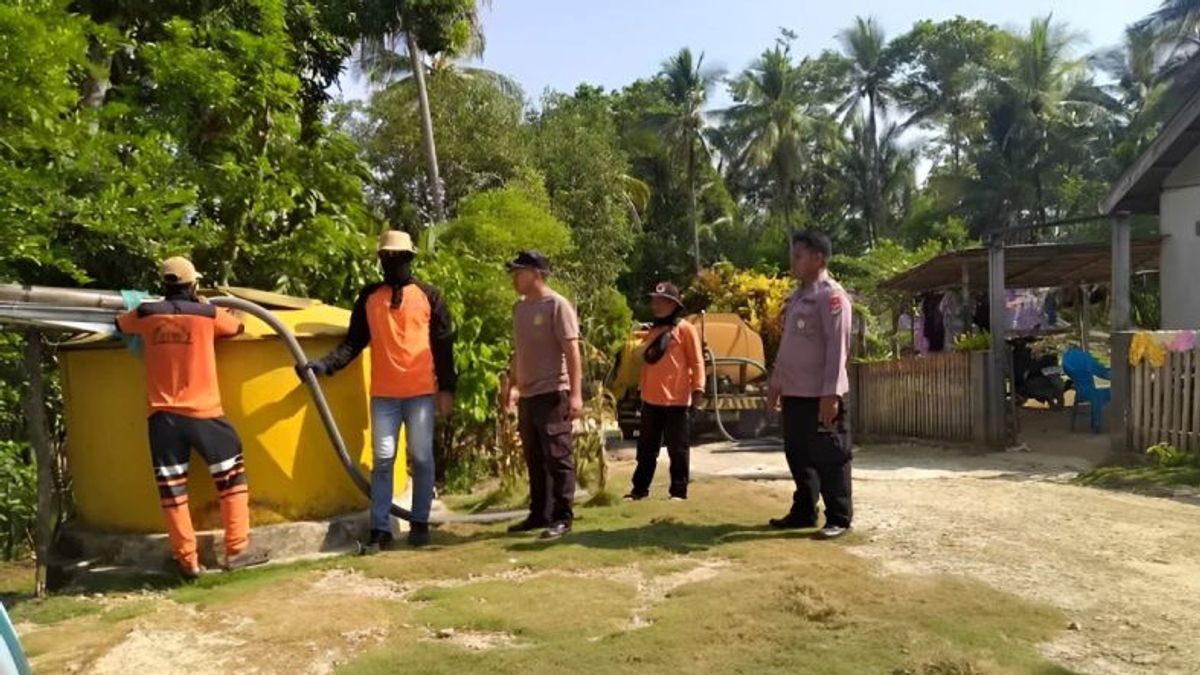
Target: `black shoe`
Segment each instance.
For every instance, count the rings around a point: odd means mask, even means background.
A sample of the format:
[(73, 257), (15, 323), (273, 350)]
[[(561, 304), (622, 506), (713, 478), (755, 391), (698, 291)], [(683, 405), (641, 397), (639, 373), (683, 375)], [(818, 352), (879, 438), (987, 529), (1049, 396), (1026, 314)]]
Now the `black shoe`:
[(542, 534), (540, 538), (544, 540), (552, 540), (557, 539), (571, 532), (571, 523), (568, 521), (560, 521), (550, 525)]
[(816, 527), (816, 522), (802, 519), (792, 514), (789, 514), (782, 518), (770, 519), (769, 524), (772, 528), (782, 529), (808, 529)]
[(648, 498), (649, 494), (640, 494), (631, 492), (631, 493), (625, 495), (622, 499), (626, 502), (631, 502), (643, 500)]
[(508, 533), (522, 533), (529, 532), (540, 529), (547, 526), (548, 522), (530, 518), (526, 518), (526, 519), (507, 528)]
[(394, 538), (390, 531), (382, 530), (371, 530), (368, 541), (361, 548), (361, 554), (365, 555), (369, 555), (385, 551), (392, 551)]
[(431, 539), (429, 524), (415, 522), (411, 524), (411, 528), (407, 536), (407, 544), (413, 547), (422, 547), (428, 545)]

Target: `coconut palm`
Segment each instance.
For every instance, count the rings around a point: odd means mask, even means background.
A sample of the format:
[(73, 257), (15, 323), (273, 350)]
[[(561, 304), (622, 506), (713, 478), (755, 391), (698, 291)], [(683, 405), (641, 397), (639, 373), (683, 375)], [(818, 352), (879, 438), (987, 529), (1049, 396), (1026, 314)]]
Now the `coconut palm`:
[(764, 53), (732, 83), (731, 89), (737, 104), (722, 112), (722, 119), (728, 127), (725, 139), (731, 161), (729, 172), (763, 171), (769, 175), (776, 208), (780, 208), (790, 229), (793, 225), (793, 213), (796, 202), (796, 182), (802, 171), (804, 141), (811, 136), (812, 123), (801, 82), (791, 58), (790, 45), (782, 43)]
[(876, 157), (879, 152), (879, 121), (897, 101), (898, 93), (892, 77), (894, 69), (885, 33), (875, 18), (858, 17), (853, 27), (843, 31), (839, 36), (844, 56), (851, 62), (851, 92), (838, 108), (838, 113), (848, 123), (857, 118), (857, 111), (861, 110), (863, 125), (860, 151), (864, 153), (864, 164), (872, 172), (865, 177), (865, 217), (870, 231), (877, 232), (886, 225), (886, 214), (884, 206), (882, 177), (875, 173), (879, 166)]
[(1011, 159), (1032, 182), (1034, 197), (1033, 211), (1039, 222), (1047, 222), (1045, 181), (1051, 147), (1051, 130), (1057, 123), (1084, 128), (1094, 121), (1101, 110), (1094, 87), (1086, 79), (1086, 61), (1070, 54), (1079, 37), (1048, 17), (1033, 19), (1026, 35), (1009, 35), (1004, 70), (994, 83), (996, 98), (991, 111), (993, 120), (991, 134), (1003, 154)]
[(667, 98), (672, 107), (670, 115), (661, 120), (661, 131), (673, 154), (685, 163), (689, 205), (689, 225), (693, 239), (693, 250), (697, 271), (701, 269), (697, 207), (699, 163), (709, 160), (710, 155), (704, 132), (707, 122), (704, 109), (710, 94), (723, 75), (719, 68), (705, 68), (703, 52), (697, 57), (686, 47), (663, 63), (660, 75), (667, 84)]

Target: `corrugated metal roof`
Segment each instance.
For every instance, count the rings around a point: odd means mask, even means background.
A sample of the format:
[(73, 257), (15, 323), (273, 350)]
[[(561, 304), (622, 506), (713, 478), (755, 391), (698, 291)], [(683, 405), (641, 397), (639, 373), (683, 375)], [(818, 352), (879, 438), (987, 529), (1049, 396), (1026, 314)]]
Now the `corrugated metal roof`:
[[(1074, 243), (1007, 246), (1005, 250), (1006, 288), (1039, 288), (1096, 284), (1108, 284), (1111, 280), (1111, 246), (1107, 243)], [(919, 266), (899, 274), (880, 284), (881, 289), (902, 292), (916, 293), (961, 287), (965, 263), (972, 288), (986, 288), (988, 280), (988, 254), (986, 248), (974, 248), (941, 255)], [(1131, 242), (1131, 264), (1134, 273), (1158, 270), (1162, 238), (1136, 240)]]

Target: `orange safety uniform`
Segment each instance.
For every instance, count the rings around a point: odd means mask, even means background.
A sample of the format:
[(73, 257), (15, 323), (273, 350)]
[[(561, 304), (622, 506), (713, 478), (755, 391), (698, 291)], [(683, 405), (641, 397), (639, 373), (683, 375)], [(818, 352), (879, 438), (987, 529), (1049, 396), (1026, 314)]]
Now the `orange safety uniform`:
[(650, 345), (669, 329), (673, 333), (663, 357), (655, 363), (643, 363), (641, 367), (640, 395), (644, 402), (663, 407), (685, 407), (691, 405), (693, 392), (705, 390), (705, 370), (700, 336), (697, 328), (685, 320), (681, 320), (677, 326), (661, 326), (653, 328), (644, 339), (643, 345)]
[(371, 396), (385, 398), (412, 398), (433, 395), (439, 391), (454, 392), (457, 380), (453, 352), (453, 328), (448, 308), (437, 288), (415, 281), (399, 286), (383, 283), (370, 285), (361, 292), (353, 308), (347, 336), (341, 344), (321, 361), (333, 373), (345, 367), (369, 345), (371, 349)]
[(190, 516), (187, 491), (188, 467), (192, 448), (201, 453), (216, 484), (224, 529), (227, 558), (238, 555), (249, 546), (248, 491), (240, 439), (223, 414), (217, 376), (214, 339), (238, 335), (243, 329), (241, 322), (228, 312), (191, 299), (169, 299), (161, 302), (145, 303), (117, 318), (117, 328), (124, 334), (139, 336), (143, 342), (151, 455), (174, 558), (189, 572), (199, 569), (195, 531)]

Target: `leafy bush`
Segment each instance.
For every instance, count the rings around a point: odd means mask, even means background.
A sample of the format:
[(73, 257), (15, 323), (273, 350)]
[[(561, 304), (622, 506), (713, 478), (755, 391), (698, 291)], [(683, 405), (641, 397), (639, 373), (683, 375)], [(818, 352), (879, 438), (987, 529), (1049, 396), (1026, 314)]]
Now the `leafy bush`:
[(782, 311), (786, 300), (793, 288), (792, 282), (788, 279), (754, 271), (740, 270), (729, 263), (721, 262), (700, 273), (695, 281), (685, 294), (685, 301), (690, 311), (706, 309), (710, 312), (729, 312), (738, 314), (750, 327), (762, 337), (768, 361), (772, 360), (778, 349), (782, 335)]
[(549, 198), (537, 175), (525, 177), (503, 188), (474, 194), (464, 199), (459, 208), (457, 217), (437, 233), (437, 245), (475, 252), (498, 262), (509, 260), (521, 249), (536, 248), (553, 260), (567, 253), (572, 248), (570, 231), (550, 211)]
[(989, 333), (975, 332), (961, 334), (955, 339), (953, 349), (958, 352), (969, 352), (986, 351), (990, 349), (991, 343), (991, 337)]
[(1200, 458), (1185, 451), (1180, 450), (1172, 445), (1165, 443), (1159, 443), (1148, 448), (1146, 452), (1159, 466), (1173, 468), (1200, 466)]
[(31, 544), (36, 513), (37, 494), (36, 483), (36, 469), (32, 460), (32, 453), (26, 444), (9, 441), (0, 441), (0, 552), (5, 560), (12, 559), (20, 554)]

